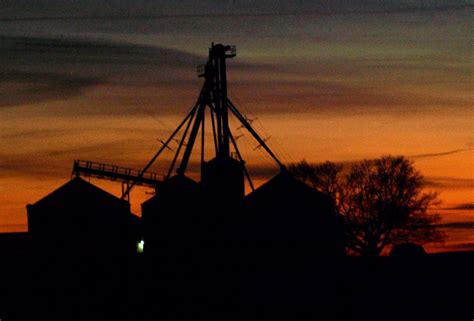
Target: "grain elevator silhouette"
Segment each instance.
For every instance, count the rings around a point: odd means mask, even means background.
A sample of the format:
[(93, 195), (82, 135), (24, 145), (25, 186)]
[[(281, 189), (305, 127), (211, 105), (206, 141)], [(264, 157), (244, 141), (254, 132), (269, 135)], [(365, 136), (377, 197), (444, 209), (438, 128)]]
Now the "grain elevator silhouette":
[[(29, 231), (35, 244), (55, 252), (100, 254), (107, 253), (133, 253), (140, 243), (146, 255), (154, 256), (175, 266), (200, 261), (209, 262), (222, 260), (251, 259), (261, 253), (273, 253), (284, 256), (342, 256), (345, 252), (343, 221), (335, 209), (333, 200), (293, 177), (248, 120), (228, 98), (226, 60), (236, 56), (236, 47), (212, 43), (207, 63), (197, 68), (198, 75), (204, 82), (194, 106), (144, 168), (139, 170), (88, 161), (74, 161), (72, 180), (37, 202), (27, 206)], [(275, 163), (279, 170), (278, 174), (259, 187), (255, 188), (229, 124), (229, 117), (234, 117)], [(155, 191), (154, 195), (142, 204), (142, 219), (130, 213), (129, 197), (131, 189), (137, 185), (147, 186)], [(162, 177), (148, 170), (170, 144), (173, 140), (178, 143), (167, 174)], [(122, 198), (116, 197), (83, 180), (90, 177), (122, 182)], [(200, 157), (200, 182), (186, 175), (191, 155), (197, 147)], [(205, 153), (205, 135), (212, 135), (212, 156)], [(245, 180), (251, 192), (245, 196)]]

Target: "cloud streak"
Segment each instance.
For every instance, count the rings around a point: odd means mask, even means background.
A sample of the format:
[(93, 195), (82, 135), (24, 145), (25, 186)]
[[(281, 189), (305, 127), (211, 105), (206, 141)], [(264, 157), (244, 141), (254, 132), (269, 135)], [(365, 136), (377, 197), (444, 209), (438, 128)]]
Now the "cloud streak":
[(467, 242), (465, 243), (449, 244), (445, 246), (446, 249), (459, 250), (463, 251), (464, 250), (474, 251), (474, 242)]
[[(52, 100), (64, 100), (83, 95), (90, 89), (103, 85), (106, 97), (99, 97), (105, 106), (108, 100), (118, 108), (125, 108), (120, 112), (131, 112), (126, 103), (130, 101), (136, 105), (155, 105), (159, 100), (162, 105), (170, 105), (169, 101), (176, 100), (192, 92), (197, 95), (201, 81), (194, 74), (195, 67), (205, 62), (207, 57), (192, 54), (184, 51), (156, 46), (150, 46), (104, 41), (58, 38), (12, 37), (0, 36), (0, 88), (2, 92), (0, 99), (0, 107), (6, 107), (37, 103)], [(232, 67), (234, 73), (266, 73), (274, 71), (286, 72), (281, 67), (267, 63), (258, 64), (242, 62)], [(94, 113), (108, 112), (107, 107), (94, 108)], [(166, 92), (168, 101), (164, 101), (159, 92)], [(112, 92), (109, 87), (116, 88)]]
[[(184, 97), (194, 100), (189, 93), (196, 95), (201, 83), (194, 75), (194, 67), (205, 62), (206, 57), (189, 53), (183, 50), (169, 49), (164, 47), (71, 38), (0, 37), (0, 72), (4, 76), (0, 83), (0, 87), (5, 94), (0, 97), (0, 107), (4, 107), (38, 103), (50, 100), (64, 100), (84, 95), (93, 88), (101, 87), (92, 99), (98, 98), (90, 111), (87, 107), (80, 112), (91, 113), (108, 113), (111, 104), (122, 113), (136, 112), (129, 105), (155, 109), (157, 102), (161, 105), (161, 112), (175, 110), (177, 101)], [(252, 103), (259, 112), (315, 111), (337, 113), (364, 113), (376, 111), (387, 113), (414, 112), (435, 106), (470, 106), (470, 102), (464, 95), (446, 96), (435, 96), (423, 94), (399, 92), (387, 83), (386, 75), (400, 69), (402, 64), (410, 70), (421, 63), (422, 70), (443, 74), (446, 81), (463, 79), (465, 71), (458, 66), (434, 64), (428, 56), (417, 56), (416, 61), (381, 59), (343, 58), (334, 60), (308, 61), (303, 69), (287, 61), (260, 61), (251, 63), (243, 61), (231, 66), (232, 72), (229, 76), (231, 93), (236, 93), (245, 104)], [(377, 74), (385, 79), (382, 84), (351, 80), (358, 75), (363, 76), (369, 70), (376, 79)], [(426, 157), (429, 155), (415, 155), (415, 157)]]
[(452, 207), (446, 208), (444, 209), (447, 210), (474, 210), (474, 203), (464, 203)]
[(467, 151), (473, 150), (473, 148), (462, 148), (464, 149), (459, 149), (442, 152), (435, 153), (431, 153), (421, 154), (409, 156), (411, 158), (417, 159), (420, 158), (428, 158), (437, 157), (455, 154)]
[(474, 179), (470, 178), (460, 178), (448, 177), (432, 176), (428, 176), (426, 177), (425, 178), (425, 184), (427, 187), (450, 188), (456, 189), (461, 188), (474, 188)]
[(38, 72), (8, 71), (3, 71), (0, 83), (0, 88), (4, 94), (0, 95), (0, 107), (5, 107), (30, 104), (53, 100), (65, 100), (83, 94), (87, 89), (103, 83), (103, 80), (92, 77), (76, 77), (65, 74), (58, 74)]
[(25, 37), (0, 37), (0, 86), (2, 93), (0, 100), (0, 107), (14, 106), (26, 104), (32, 104), (49, 100), (63, 100), (83, 94), (87, 89), (102, 84), (111, 83), (140, 84), (174, 80), (180, 79), (176, 70), (196, 65), (202, 58), (182, 51), (164, 48), (81, 40), (65, 39), (48, 39)]
[(437, 225), (442, 228), (462, 229), (474, 229), (474, 222), (453, 222), (451, 223), (441, 224)]
[[(449, 2), (405, 1), (378, 2), (356, 1), (347, 2), (343, 1), (299, 1), (295, 4), (291, 1), (261, 1), (248, 3), (243, 1), (218, 1), (201, 1), (197, 4), (193, 1), (180, 1), (179, 5), (168, 2), (160, 1), (153, 3), (149, 1), (139, 1), (139, 4), (132, 6), (132, 2), (123, 2), (112, 7), (101, 4), (100, 0), (95, 3), (76, 1), (66, 6), (56, 3), (53, 9), (48, 10), (48, 13), (57, 13), (53, 15), (44, 14), (42, 10), (36, 7), (33, 1), (16, 1), (19, 3), (3, 9), (8, 14), (0, 18), (0, 22), (32, 21), (93, 20), (105, 21), (116, 20), (145, 20), (168, 19), (198, 19), (221, 18), (266, 17), (307, 16), (323, 16), (369, 14), (391, 14), (446, 11), (467, 9), (473, 7), (466, 3), (453, 4)], [(24, 10), (26, 6), (30, 10)], [(68, 15), (63, 12), (72, 13)]]

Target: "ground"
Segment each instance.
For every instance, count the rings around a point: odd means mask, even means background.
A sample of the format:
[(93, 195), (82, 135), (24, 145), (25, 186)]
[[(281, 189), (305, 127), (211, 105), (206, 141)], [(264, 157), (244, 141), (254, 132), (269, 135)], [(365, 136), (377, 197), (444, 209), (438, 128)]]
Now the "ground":
[(473, 320), (473, 289), (474, 252), (457, 252), (406, 259), (383, 257), (371, 259), (352, 257), (325, 259), (315, 256), (302, 259), (264, 256), (254, 262), (227, 264), (196, 264), (185, 262), (174, 268), (165, 267), (157, 258), (140, 255), (125, 257), (78, 257), (60, 258), (31, 255), (3, 256), (0, 278), (0, 320), (7, 320), (235, 320)]

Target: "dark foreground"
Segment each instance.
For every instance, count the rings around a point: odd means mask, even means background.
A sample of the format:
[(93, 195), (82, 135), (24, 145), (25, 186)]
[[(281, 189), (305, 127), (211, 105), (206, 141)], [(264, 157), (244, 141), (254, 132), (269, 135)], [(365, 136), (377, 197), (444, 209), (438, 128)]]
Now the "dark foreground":
[(188, 261), (176, 268), (165, 267), (155, 259), (140, 255), (129, 257), (88, 257), (63, 259), (31, 255), (2, 256), (1, 261), (0, 286), (0, 317), (1, 321), (23, 320), (275, 320), (472, 320), (474, 316), (473, 292), (474, 252), (431, 255), (416, 259), (397, 259), (385, 257), (371, 260), (354, 257), (334, 260), (288, 258), (284, 260), (262, 254), (251, 263), (215, 264), (194, 264)]

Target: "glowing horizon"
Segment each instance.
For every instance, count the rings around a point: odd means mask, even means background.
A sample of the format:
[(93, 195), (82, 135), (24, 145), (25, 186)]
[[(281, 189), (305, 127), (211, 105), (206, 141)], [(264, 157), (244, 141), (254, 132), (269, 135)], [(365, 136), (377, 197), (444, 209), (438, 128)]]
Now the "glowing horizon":
[[(408, 8), (403, 0), (389, 4), (355, 5), (348, 8), (338, 4), (333, 6), (305, 1), (299, 10), (278, 3), (273, 6), (264, 0), (257, 10), (247, 5), (236, 6), (221, 4), (214, 13), (205, 4), (195, 5), (190, 2), (180, 8), (168, 3), (160, 13), (151, 8), (137, 9), (129, 14), (131, 4), (125, 1), (110, 13), (98, 3), (83, 9), (78, 3), (70, 8), (60, 6), (46, 13), (31, 3), (27, 11), (18, 4), (0, 11), (0, 90), (0, 137), (0, 232), (26, 230), (26, 204), (35, 202), (68, 180), (74, 159), (85, 159), (141, 169), (160, 146), (159, 139), (166, 138), (194, 103), (201, 86), (201, 79), (195, 77), (195, 67), (205, 62), (207, 49), (211, 41), (237, 45), (239, 55), (228, 64), (229, 95), (247, 117), (259, 119), (253, 123), (263, 137), (272, 136), (268, 143), (285, 164), (304, 160), (311, 162), (333, 161), (345, 163), (389, 154), (408, 156), (430, 183), (429, 188), (440, 192), (442, 218), (450, 237), (445, 245), (428, 247), (434, 251), (474, 248), (472, 225), (474, 221), (474, 139), (469, 7), (413, 3)], [(252, 151), (257, 144), (246, 135), (238, 141), (245, 159), (260, 184), (278, 168), (258, 150)], [(150, 196), (139, 190), (132, 195), (132, 211), (140, 215), (140, 202)], [(95, 180), (95, 184), (117, 195), (121, 185)], [(166, 162), (160, 162), (152, 170), (162, 173)], [(127, 15), (121, 19), (108, 19), (105, 15)], [(177, 14), (175, 18), (162, 18), (167, 12)], [(231, 121), (231, 130), (237, 132), (237, 124)], [(96, 19), (86, 18), (93, 13)]]

